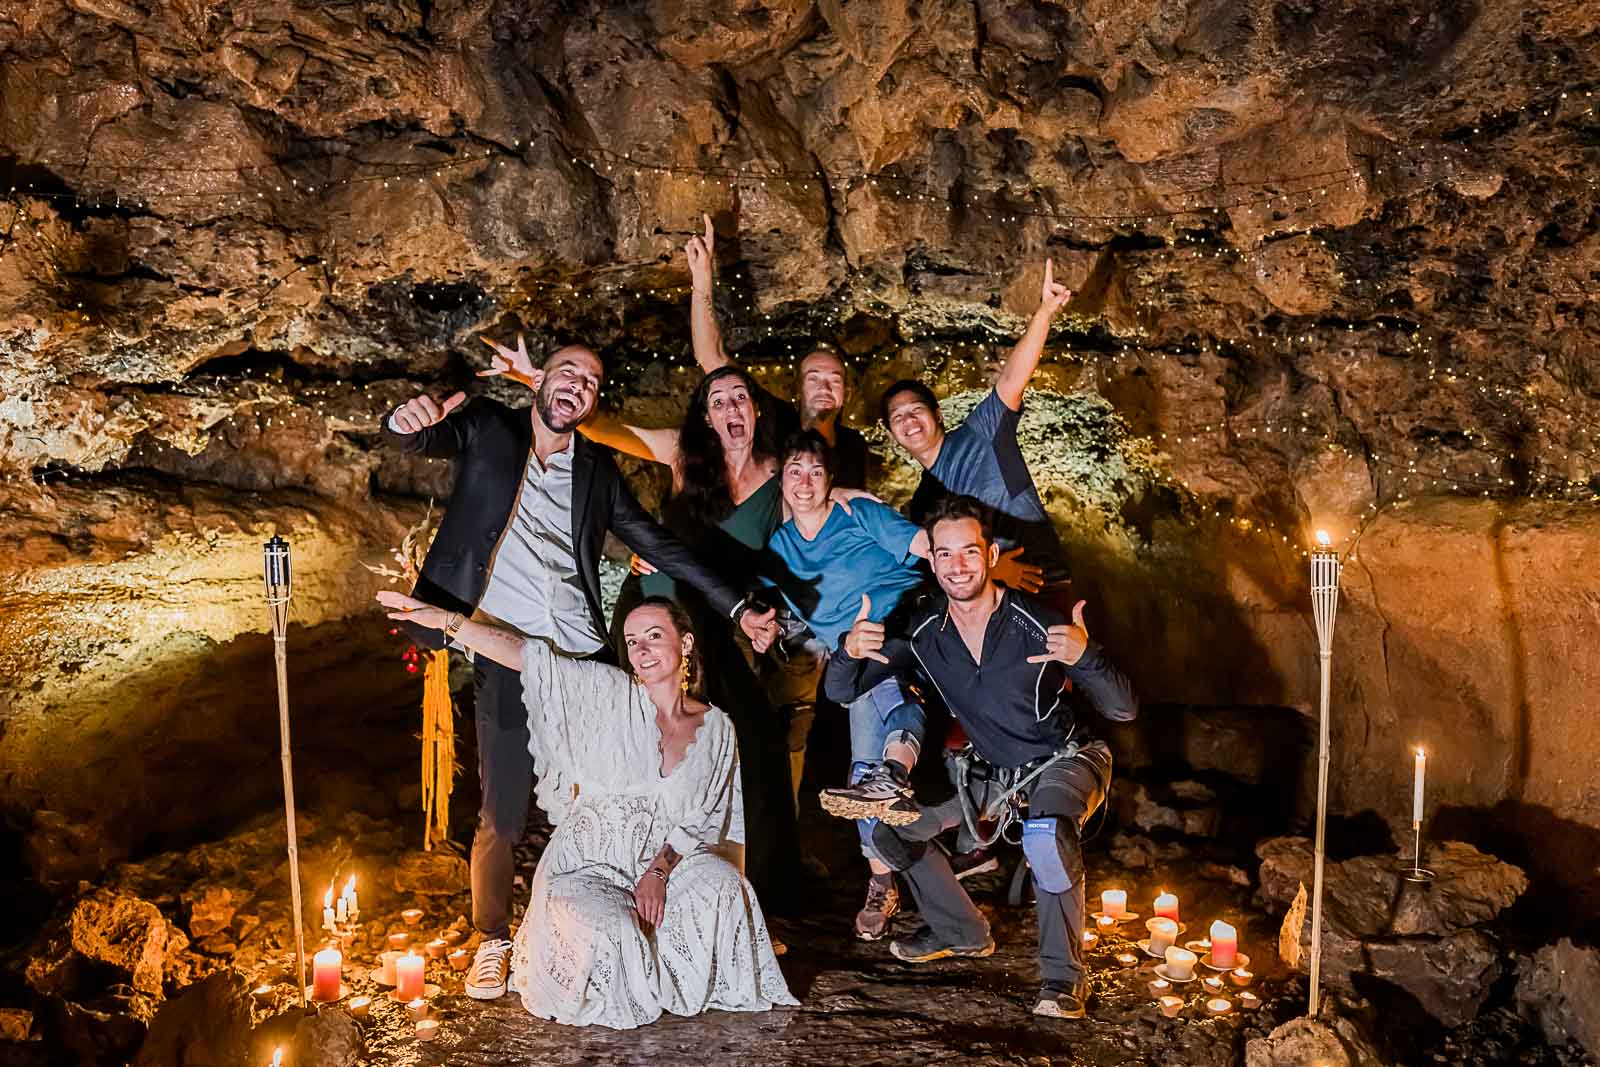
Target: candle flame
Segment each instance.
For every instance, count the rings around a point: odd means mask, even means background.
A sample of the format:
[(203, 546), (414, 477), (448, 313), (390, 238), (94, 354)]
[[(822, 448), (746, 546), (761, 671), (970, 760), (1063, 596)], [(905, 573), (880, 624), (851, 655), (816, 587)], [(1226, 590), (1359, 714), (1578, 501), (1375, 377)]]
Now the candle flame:
[(275, 1049), (272, 1061), (272, 1067), (282, 1067), (283, 1050), (280, 1048)]
[(1327, 547), (1331, 545), (1331, 539), (1329, 535), (1325, 530), (1319, 529), (1315, 534), (1318, 544), (1323, 547)]
[(325, 894), (324, 903), (325, 907), (333, 907), (333, 888), (330, 884), (330, 886)]
[(1416, 755), (1419, 759), (1425, 759), (1425, 752), (1422, 747), (1418, 746), (1415, 751)]

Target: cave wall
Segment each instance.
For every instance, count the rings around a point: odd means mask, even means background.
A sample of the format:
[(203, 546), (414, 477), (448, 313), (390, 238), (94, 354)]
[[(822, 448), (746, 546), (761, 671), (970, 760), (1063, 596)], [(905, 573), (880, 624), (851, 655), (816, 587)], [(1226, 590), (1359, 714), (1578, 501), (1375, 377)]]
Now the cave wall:
[[(1096, 619), (1158, 709), (1142, 730), (1183, 730), (1182, 706), (1312, 710), (1316, 668), (1301, 549), (1318, 526), (1350, 548), (1336, 659), (1336, 805), (1404, 818), (1409, 744), (1430, 745), (1430, 796), (1468, 812), (1524, 804), (1577, 827), (1600, 828), (1591, 731), (1597, 586), (1582, 562), (1593, 545), (1600, 383), (1590, 291), (1597, 276), (1594, 91), (1600, 10), (1580, 0), (1046, 3), (544, 3), (533, 0), (17, 1), (0, 16), (0, 802), (37, 866), (64, 854), (75, 871), (272, 799), (270, 656), (259, 594), (259, 543), (276, 530), (295, 540), (300, 566), (291, 669), (324, 768), (347, 763), (337, 711), (400, 715), (414, 700), (359, 563), (381, 561), (450, 473), (379, 447), (377, 417), (405, 395), (470, 386), (520, 403), (517, 387), (473, 378), (488, 356), (476, 337), (526, 331), (536, 349), (576, 336), (601, 347), (612, 368), (604, 399), (642, 417), (671, 417), (688, 386), (683, 242), (710, 212), (719, 230), (719, 305), (729, 343), (776, 385), (812, 338), (834, 341), (858, 368), (854, 423), (868, 426), (880, 387), (912, 373), (957, 400), (986, 384), (1035, 301), (1044, 256), (1077, 292), (1051, 340), (1030, 450)], [(252, 783), (207, 810), (179, 802), (204, 784), (208, 762)], [(910, 489), (906, 469), (885, 450), (882, 490), (893, 500)]]

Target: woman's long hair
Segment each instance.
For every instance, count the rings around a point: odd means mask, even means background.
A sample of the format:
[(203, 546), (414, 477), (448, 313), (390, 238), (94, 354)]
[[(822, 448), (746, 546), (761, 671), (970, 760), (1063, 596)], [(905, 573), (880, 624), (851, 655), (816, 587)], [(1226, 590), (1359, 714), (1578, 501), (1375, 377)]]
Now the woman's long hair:
[[(687, 655), (689, 682), (687, 694), (703, 700), (703, 672), (699, 638), (695, 634), (688, 614), (675, 600), (662, 596), (651, 596), (645, 598), (627, 612), (628, 617), (643, 608), (654, 607), (665, 609), (680, 637), (687, 635), (694, 639)], [(633, 675), (632, 665), (629, 661), (628, 672)], [(623, 660), (627, 660), (625, 648)]]
[(672, 503), (677, 515), (700, 527), (711, 527), (729, 515), (734, 507), (721, 438), (707, 420), (709, 388), (732, 375), (743, 382), (748, 390), (755, 416), (755, 425), (751, 427), (753, 458), (758, 462), (777, 459), (777, 422), (764, 400), (764, 394), (745, 371), (728, 365), (711, 372), (704, 377), (691, 397), (680, 432), (679, 447), (681, 462), (682, 489), (675, 493)]

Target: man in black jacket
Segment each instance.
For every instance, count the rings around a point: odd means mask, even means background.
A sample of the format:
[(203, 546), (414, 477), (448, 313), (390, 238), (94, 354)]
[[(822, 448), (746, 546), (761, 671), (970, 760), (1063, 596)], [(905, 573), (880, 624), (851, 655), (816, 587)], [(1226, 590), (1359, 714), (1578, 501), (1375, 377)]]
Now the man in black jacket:
[[(455, 613), (454, 624), (474, 614), (551, 643), (564, 654), (609, 659), (597, 564), (608, 529), (650, 563), (700, 591), (716, 609), (736, 619), (758, 647), (764, 648), (776, 633), (771, 610), (757, 611), (643, 511), (606, 451), (572, 432), (594, 407), (603, 370), (599, 357), (586, 347), (568, 346), (552, 352), (531, 379), (537, 402), (524, 412), (482, 397), (464, 405), (461, 392), (440, 404), (424, 394), (400, 405), (385, 420), (385, 437), (402, 450), (456, 461), (456, 480), (451, 499), (411, 595)], [(476, 720), (482, 800), (471, 860), (474, 923), (483, 937), (466, 985), (469, 996), (489, 1000), (504, 994), (509, 961), (513, 847), (524, 827), (532, 781), (532, 760), (520, 679), (514, 672), (481, 659), (476, 662)], [(438, 648), (439, 633), (429, 630), (417, 639)]]
[(1037, 902), (1041, 991), (1032, 1011), (1050, 1017), (1081, 1018), (1085, 1013), (1082, 939), (1085, 899), (1080, 832), (1110, 787), (1111, 755), (1107, 744), (1091, 737), (1069, 704), (1065, 681), (1109, 721), (1129, 721), (1139, 708), (1131, 683), (1088, 637), (1079, 600), (1070, 619), (1035, 596), (997, 586), (990, 573), (1000, 556), (981, 503), (957, 496), (941, 502), (928, 520), (933, 568), (946, 602), (914, 613), (903, 636), (886, 639), (884, 625), (860, 618), (841, 642), (841, 654), (831, 657), (824, 682), (828, 698), (844, 703), (888, 676), (912, 671), (930, 680), (964, 730), (974, 751), (958, 762), (956, 797), (925, 809), (915, 822), (895, 828), (879, 823), (872, 844), (884, 862), (906, 874), (926, 926), (913, 937), (892, 941), (890, 951), (903, 961), (920, 962), (951, 956), (988, 956), (995, 947), (986, 921), (963, 890), (943, 852), (930, 842), (942, 832), (964, 823), (972, 834), (984, 817), (998, 820), (1002, 831), (1027, 801), (1021, 844), (1033, 873)]

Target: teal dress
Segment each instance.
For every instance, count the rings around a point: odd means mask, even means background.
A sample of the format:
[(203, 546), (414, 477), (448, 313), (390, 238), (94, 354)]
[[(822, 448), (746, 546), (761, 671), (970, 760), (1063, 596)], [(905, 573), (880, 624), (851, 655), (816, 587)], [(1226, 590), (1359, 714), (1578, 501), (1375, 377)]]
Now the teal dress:
[[(799, 852), (790, 781), (789, 758), (785, 725), (771, 707), (756, 669), (754, 654), (737, 625), (709, 605), (694, 589), (681, 585), (659, 571), (626, 584), (613, 621), (619, 629), (626, 612), (644, 596), (663, 596), (676, 600), (689, 615), (700, 645), (706, 699), (726, 712), (733, 721), (737, 738), (744, 801), (746, 874), (767, 910), (791, 911), (800, 879)], [(761, 586), (760, 561), (769, 539), (783, 520), (779, 477), (774, 475), (718, 523), (709, 527), (689, 516), (674, 498), (663, 505), (663, 524), (734, 587), (748, 592)]]

